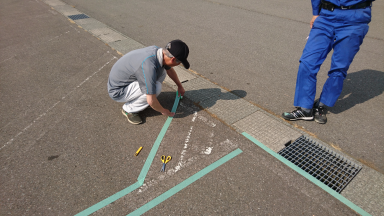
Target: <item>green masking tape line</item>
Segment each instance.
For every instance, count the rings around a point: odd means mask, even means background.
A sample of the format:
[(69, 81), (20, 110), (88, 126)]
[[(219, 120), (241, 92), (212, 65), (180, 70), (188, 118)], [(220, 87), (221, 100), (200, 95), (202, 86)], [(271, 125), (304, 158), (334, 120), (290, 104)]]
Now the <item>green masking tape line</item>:
[(180, 96), (178, 95), (178, 91), (176, 91), (176, 98), (172, 109), (171, 112), (175, 113), (180, 99)]
[[(145, 163), (137, 180), (142, 183), (143, 183), (145, 178), (147, 174), (159, 147), (162, 140), (170, 124), (173, 119), (173, 117), (168, 117), (153, 146)], [(176, 98), (171, 112), (175, 112), (177, 108), (179, 101), (180, 97), (178, 96), (178, 92), (176, 92)]]
[(365, 211), (344, 197), (324, 184), (320, 181), (303, 170), (295, 165), (291, 162), (272, 150), (267, 147), (250, 135), (245, 132), (241, 134), (260, 147), (267, 152), (288, 166), (321, 188), (352, 209), (358, 213), (364, 216), (369, 216), (370, 214)]
[(86, 216), (91, 214), (115, 201), (128, 194), (134, 190), (138, 188), (142, 185), (138, 181), (127, 188), (117, 193), (90, 207), (75, 215), (76, 216)]
[(205, 168), (187, 179), (172, 188), (139, 208), (129, 214), (127, 216), (140, 215), (146, 212), (167, 199), (183, 189), (202, 177), (213, 170), (241, 153), (242, 151), (241, 149), (237, 149), (232, 152), (215, 162)]
[[(109, 197), (90, 207), (75, 215), (76, 216), (82, 216), (89, 215), (117, 200), (143, 185), (145, 177), (154, 158), (158, 148), (173, 118), (174, 117), (168, 117), (160, 133), (157, 138), (153, 147), (144, 165), (138, 178), (138, 182), (137, 182), (126, 188)], [(176, 92), (176, 98), (171, 112), (175, 112), (177, 108), (180, 98), (178, 95), (178, 92)]]

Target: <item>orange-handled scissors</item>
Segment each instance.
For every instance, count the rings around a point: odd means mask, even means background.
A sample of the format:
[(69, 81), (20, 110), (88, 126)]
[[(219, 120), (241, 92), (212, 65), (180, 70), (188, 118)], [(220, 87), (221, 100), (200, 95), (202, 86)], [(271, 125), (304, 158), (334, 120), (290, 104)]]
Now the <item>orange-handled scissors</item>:
[(171, 156), (167, 156), (167, 157), (164, 155), (161, 156), (161, 161), (163, 162), (163, 166), (162, 167), (161, 172), (165, 172), (165, 167), (166, 163), (167, 163), (173, 158)]

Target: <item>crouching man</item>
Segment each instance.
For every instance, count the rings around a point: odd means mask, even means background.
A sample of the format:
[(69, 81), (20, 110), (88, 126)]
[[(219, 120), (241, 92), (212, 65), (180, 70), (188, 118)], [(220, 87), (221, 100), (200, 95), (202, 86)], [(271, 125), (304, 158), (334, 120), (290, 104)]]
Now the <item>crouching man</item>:
[(182, 64), (187, 69), (191, 66), (187, 60), (189, 52), (188, 46), (182, 40), (173, 40), (166, 45), (164, 49), (156, 46), (151, 46), (129, 52), (117, 61), (112, 68), (108, 80), (108, 92), (110, 97), (115, 101), (124, 103), (122, 110), (123, 115), (127, 117), (128, 121), (133, 124), (140, 124), (142, 121), (138, 113), (146, 108), (150, 106), (155, 110), (167, 116), (174, 116), (175, 113), (170, 112), (169, 110), (162, 107), (157, 98), (161, 91), (162, 83), (167, 75), (177, 84), (179, 94), (183, 96), (185, 91), (175, 71), (172, 67)]

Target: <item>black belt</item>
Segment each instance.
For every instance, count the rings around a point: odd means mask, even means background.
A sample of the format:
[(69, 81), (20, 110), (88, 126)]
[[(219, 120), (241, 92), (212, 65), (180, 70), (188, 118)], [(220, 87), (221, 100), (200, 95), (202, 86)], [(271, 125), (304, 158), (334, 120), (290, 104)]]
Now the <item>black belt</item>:
[(321, 3), (320, 8), (325, 9), (331, 11), (333, 11), (335, 9), (340, 9), (344, 10), (353, 9), (359, 9), (368, 7), (372, 5), (372, 1), (370, 1), (364, 2), (349, 6), (338, 6), (330, 2), (324, 1), (322, 0)]

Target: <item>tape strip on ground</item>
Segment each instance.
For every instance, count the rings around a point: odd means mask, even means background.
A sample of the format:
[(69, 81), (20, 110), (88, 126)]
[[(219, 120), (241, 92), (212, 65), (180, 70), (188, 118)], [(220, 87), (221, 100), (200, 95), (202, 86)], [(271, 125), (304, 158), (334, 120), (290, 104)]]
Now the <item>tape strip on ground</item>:
[[(115, 201), (135, 190), (143, 185), (144, 181), (145, 178), (147, 174), (151, 164), (155, 156), (161, 142), (173, 118), (174, 117), (168, 117), (160, 133), (157, 138), (145, 163), (138, 178), (138, 182), (137, 182), (122, 190), (109, 197), (90, 207), (75, 215), (76, 216), (86, 216), (91, 214), (106, 206)], [(171, 112), (176, 112), (180, 98), (178, 94), (178, 91), (176, 91), (176, 98)]]
[(238, 148), (232, 152), (213, 163), (195, 174), (164, 193), (129, 214), (126, 216), (134, 216), (143, 214), (175, 194), (191, 184), (210, 172), (223, 164), (236, 156), (241, 153), (242, 153), (242, 150)]
[(365, 211), (344, 197), (324, 184), (320, 181), (303, 170), (295, 165), (291, 162), (283, 157), (277, 153), (273, 151), (260, 142), (250, 135), (245, 132), (241, 134), (264, 150), (285, 164), (318, 186), (343, 203), (355, 211), (363, 216), (370, 216), (370, 214)]

